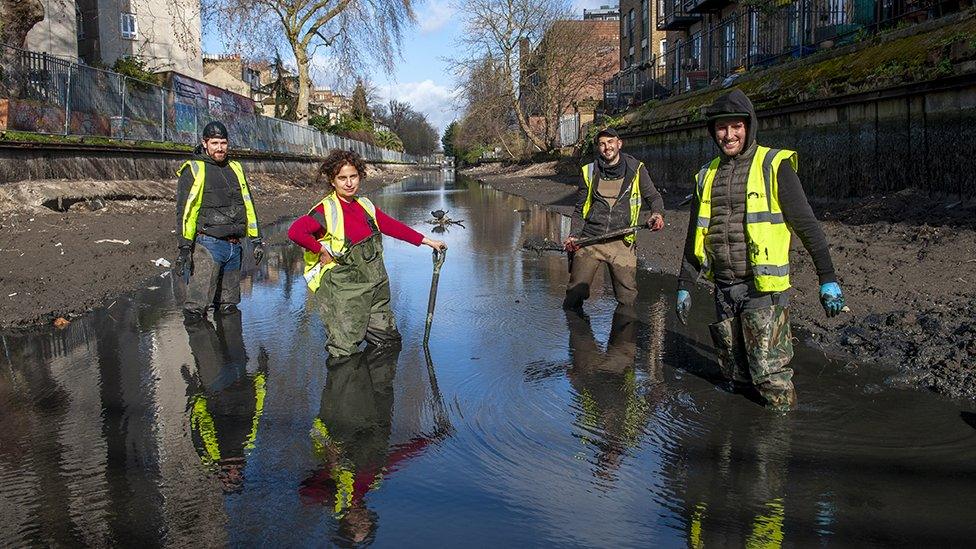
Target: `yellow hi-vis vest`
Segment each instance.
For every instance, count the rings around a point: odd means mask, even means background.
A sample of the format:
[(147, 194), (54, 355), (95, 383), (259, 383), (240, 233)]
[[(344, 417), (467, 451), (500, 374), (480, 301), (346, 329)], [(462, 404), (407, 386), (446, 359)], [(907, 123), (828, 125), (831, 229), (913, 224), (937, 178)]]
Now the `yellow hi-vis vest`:
[[(182, 215), (182, 236), (188, 240), (194, 240), (197, 233), (197, 221), (202, 202), (206, 175), (205, 164), (202, 160), (191, 160), (183, 163), (176, 173), (178, 178), (188, 166), (194, 177)], [(246, 213), (247, 225), (247, 237), (258, 237), (258, 225), (250, 192), (243, 170), (239, 162), (229, 160), (228, 165), (237, 176)]]
[[(338, 259), (347, 253), (349, 245), (344, 232), (344, 220), (342, 208), (337, 193), (333, 192), (328, 195), (317, 205), (310, 210), (309, 215), (315, 216), (315, 209), (322, 204), (324, 213), (323, 226), (326, 233), (318, 240), (321, 244), (330, 254), (334, 259)], [(336, 266), (335, 261), (323, 266), (319, 259), (319, 254), (304, 250), (304, 276), (309, 288), (313, 293), (317, 290), (325, 273)], [(356, 200), (367, 213), (374, 225), (378, 226), (376, 219), (376, 208), (368, 198), (356, 196)]]
[[(643, 162), (639, 162), (631, 184), (629, 204), (630, 208), (630, 227), (636, 227), (638, 223), (639, 214), (641, 206), (641, 197), (639, 185), (640, 170), (643, 166)], [(592, 204), (594, 190), (596, 163), (592, 162), (582, 167), (582, 175), (587, 188), (587, 194), (586, 199), (583, 205), (582, 216), (585, 221), (588, 218)], [(630, 234), (624, 237), (624, 241), (631, 245), (636, 239), (636, 234)]]
[[(201, 394), (194, 397), (191, 408), (190, 421), (191, 429), (197, 431), (202, 441), (206, 455), (201, 457), (204, 464), (211, 465), (218, 462), (221, 458), (218, 436), (215, 423), (209, 410), (207, 397)], [(258, 430), (260, 419), (262, 415), (266, 393), (266, 381), (264, 372), (258, 372), (254, 379), (255, 401), (255, 410), (252, 420), (252, 427), (244, 444), (245, 453), (253, 450)]]
[[(749, 170), (746, 192), (746, 225), (745, 229), (748, 251), (748, 260), (753, 272), (756, 289), (761, 292), (781, 292), (789, 288), (789, 254), (791, 234), (783, 216), (778, 197), (778, 169), (783, 160), (789, 160), (794, 170), (798, 169), (797, 153), (789, 150), (777, 150), (759, 146)], [(713, 183), (719, 167), (720, 158), (716, 158), (700, 170), (696, 178), (696, 194), (699, 205), (698, 217), (694, 243), (694, 251), (705, 275), (709, 280), (713, 279), (705, 248), (705, 240), (711, 219), (711, 195)]]

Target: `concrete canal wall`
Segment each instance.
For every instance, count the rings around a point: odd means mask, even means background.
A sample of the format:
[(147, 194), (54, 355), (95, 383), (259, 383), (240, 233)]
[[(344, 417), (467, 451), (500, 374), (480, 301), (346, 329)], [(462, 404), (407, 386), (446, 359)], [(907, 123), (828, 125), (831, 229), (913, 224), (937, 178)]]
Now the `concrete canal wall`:
[[(757, 138), (762, 145), (798, 150), (801, 180), (810, 195), (833, 198), (844, 198), (886, 193), (911, 187), (931, 192), (958, 194), (971, 199), (976, 193), (973, 158), (976, 154), (976, 141), (969, 137), (969, 128), (976, 127), (976, 75), (967, 76), (793, 105), (759, 112), (760, 124)], [(715, 157), (718, 151), (708, 134), (703, 121), (669, 128), (624, 134), (626, 150), (648, 164), (654, 179), (667, 187), (690, 190), (693, 176), (705, 162)]]
[[(34, 180), (66, 179), (71, 180), (158, 180), (175, 179), (175, 172), (182, 163), (192, 155), (190, 151), (76, 144), (0, 142), (0, 184)], [(247, 173), (265, 173), (291, 177), (314, 177), (322, 158), (309, 156), (296, 156), (242, 152), (236, 153), (232, 152), (233, 157), (241, 161)]]

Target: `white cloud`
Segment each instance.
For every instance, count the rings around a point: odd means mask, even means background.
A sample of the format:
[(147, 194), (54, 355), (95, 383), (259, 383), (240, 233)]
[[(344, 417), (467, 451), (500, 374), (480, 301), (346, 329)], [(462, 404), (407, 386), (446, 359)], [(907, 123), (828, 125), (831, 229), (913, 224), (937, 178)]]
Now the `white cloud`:
[(435, 83), (428, 79), (420, 82), (413, 82), (392, 84), (388, 86), (380, 86), (377, 93), (384, 102), (393, 99), (410, 104), (414, 110), (424, 113), (431, 124), (441, 133), (449, 123), (458, 117), (458, 111), (454, 102), (459, 90), (446, 87)]
[(421, 33), (430, 33), (438, 30), (444, 26), (448, 21), (452, 20), (455, 12), (454, 8), (448, 0), (429, 0), (424, 6), (418, 14), (418, 20)]

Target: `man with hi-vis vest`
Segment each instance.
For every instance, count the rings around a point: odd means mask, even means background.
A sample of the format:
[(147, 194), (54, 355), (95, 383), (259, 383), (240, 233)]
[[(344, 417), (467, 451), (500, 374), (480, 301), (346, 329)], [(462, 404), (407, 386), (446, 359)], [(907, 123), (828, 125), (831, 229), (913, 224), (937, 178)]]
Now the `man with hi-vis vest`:
[(735, 392), (745, 392), (754, 387), (768, 408), (785, 412), (797, 406), (790, 364), (793, 353), (788, 313), (791, 230), (795, 232), (812, 258), (820, 281), (820, 299), (828, 318), (840, 314), (845, 300), (835, 277), (827, 240), (808, 202), (797, 175), (797, 152), (766, 147), (756, 144), (757, 120), (751, 101), (738, 89), (718, 97), (706, 111), (708, 130), (721, 151), (719, 156), (703, 166), (697, 175), (678, 286), (676, 310), (680, 320), (685, 324), (691, 307), (690, 291), (700, 273), (715, 284), (715, 300), (718, 322), (709, 326), (723, 372)]
[(240, 277), (242, 254), (242, 241), (246, 237), (252, 240), (254, 262), (259, 263), (264, 254), (257, 220), (250, 190), (240, 162), (227, 159), (228, 137), (226, 126), (214, 120), (204, 127), (201, 144), (196, 147), (194, 158), (183, 163), (177, 172), (178, 178), (177, 202), (179, 253), (173, 269), (175, 273), (187, 280), (187, 290), (183, 310), (188, 317), (204, 317), (208, 307), (213, 306), (216, 312), (233, 312), (240, 301)]
[(596, 160), (581, 168), (581, 182), (572, 221), (577, 226), (582, 219), (582, 226), (572, 231), (572, 235), (565, 240), (564, 246), (571, 255), (570, 278), (563, 307), (567, 309), (579, 309), (590, 294), (590, 287), (602, 263), (607, 265), (617, 301), (624, 306), (633, 306), (637, 296), (636, 270), (637, 264), (635, 233), (582, 247), (575, 243), (580, 238), (599, 237), (612, 231), (639, 226), (642, 207), (649, 209), (651, 214), (647, 220), (648, 226), (656, 232), (664, 227), (663, 200), (650, 178), (644, 164), (631, 156), (620, 152), (623, 143), (615, 129), (604, 129), (595, 137)]

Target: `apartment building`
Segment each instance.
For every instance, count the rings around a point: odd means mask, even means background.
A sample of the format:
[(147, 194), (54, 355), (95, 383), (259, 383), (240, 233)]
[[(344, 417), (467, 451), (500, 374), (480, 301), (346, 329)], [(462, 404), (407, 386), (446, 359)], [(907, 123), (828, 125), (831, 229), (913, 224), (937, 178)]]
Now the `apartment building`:
[(260, 102), (268, 95), (263, 89), (263, 83), (261, 79), (262, 69), (268, 64), (264, 62), (252, 62), (245, 59), (239, 54), (226, 54), (214, 55), (204, 54), (202, 58), (203, 68), (203, 75), (202, 80), (208, 84), (234, 92)]
[(77, 21), (79, 17), (74, 1), (64, 0), (41, 0), (44, 8), (45, 18), (40, 22), (35, 24), (27, 34), (26, 46), (28, 50), (44, 53), (71, 61), (78, 61), (78, 38)]
[(78, 57), (87, 64), (101, 63), (110, 66), (119, 58), (130, 56), (144, 60), (151, 69), (161, 72), (171, 71), (202, 79), (203, 71), (201, 40), (200, 0), (76, 0), (73, 7), (77, 10), (76, 25)]
[(619, 19), (619, 9), (615, 6), (603, 5), (595, 9), (583, 9), (583, 20), (611, 20), (615, 21)]
[(653, 0), (621, 0), (620, 5), (619, 32), (620, 40), (620, 71), (626, 70), (650, 63), (656, 54), (664, 51), (667, 47), (667, 34), (660, 26)]

